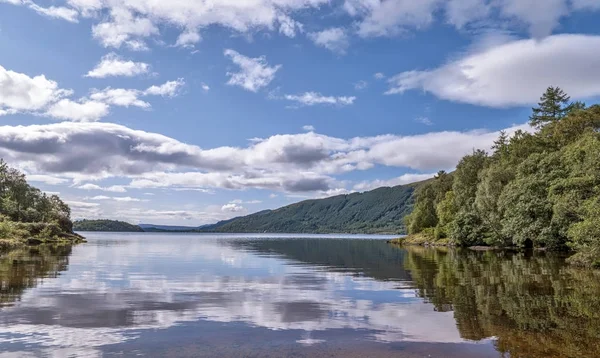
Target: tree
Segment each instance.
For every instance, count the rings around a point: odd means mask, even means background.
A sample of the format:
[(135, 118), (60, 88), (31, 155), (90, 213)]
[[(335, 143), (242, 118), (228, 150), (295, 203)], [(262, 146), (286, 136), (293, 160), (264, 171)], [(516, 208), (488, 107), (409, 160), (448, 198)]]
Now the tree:
[(555, 122), (565, 117), (572, 108), (572, 105), (569, 104), (570, 98), (563, 90), (558, 87), (552, 87), (551, 85), (541, 97), (537, 107), (532, 108), (533, 113), (530, 117), (530, 124), (534, 127), (539, 129), (548, 123)]

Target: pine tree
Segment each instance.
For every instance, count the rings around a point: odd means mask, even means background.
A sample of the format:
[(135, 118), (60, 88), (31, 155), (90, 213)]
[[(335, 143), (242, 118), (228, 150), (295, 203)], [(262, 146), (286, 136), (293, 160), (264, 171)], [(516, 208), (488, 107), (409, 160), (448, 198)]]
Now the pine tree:
[(509, 141), (510, 139), (506, 131), (502, 130), (497, 140), (495, 140), (493, 145), (492, 148), (494, 151), (494, 156), (497, 157), (503, 157), (507, 155), (508, 153)]
[(570, 98), (563, 90), (558, 87), (554, 87), (550, 86), (542, 96), (537, 108), (532, 108), (533, 113), (530, 117), (530, 125), (539, 129), (548, 123), (557, 121), (565, 117), (571, 109), (571, 105), (569, 104)]

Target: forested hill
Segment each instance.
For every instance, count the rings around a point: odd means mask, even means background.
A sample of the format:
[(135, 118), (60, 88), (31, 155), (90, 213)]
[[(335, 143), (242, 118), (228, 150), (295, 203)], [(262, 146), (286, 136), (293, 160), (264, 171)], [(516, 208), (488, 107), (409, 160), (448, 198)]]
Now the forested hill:
[(355, 193), (347, 195), (341, 195), (323, 199), (307, 200), (274, 210), (267, 210), (250, 215), (220, 222), (214, 225), (206, 226), (199, 230), (204, 232), (273, 233), (324, 233), (401, 234), (405, 232), (403, 218), (411, 212), (413, 203), (413, 191), (424, 182), (406, 185), (393, 187), (384, 187), (362, 193)]
[(115, 232), (142, 232), (144, 231), (140, 226), (121, 221), (109, 220), (81, 220), (74, 222), (74, 231), (92, 231)]
[(576, 253), (568, 261), (580, 265), (600, 267), (600, 105), (587, 106), (580, 102), (570, 102), (570, 97), (559, 88), (549, 87), (530, 116), (530, 125), (536, 129), (534, 133), (518, 131), (511, 137), (502, 132), (490, 153), (478, 150), (462, 158), (452, 176), (441, 173), (415, 193), (416, 201), (413, 212), (407, 217), (408, 230), (411, 236), (408, 240), (441, 241), (466, 246), (476, 245), (534, 247), (554, 250), (573, 249)]

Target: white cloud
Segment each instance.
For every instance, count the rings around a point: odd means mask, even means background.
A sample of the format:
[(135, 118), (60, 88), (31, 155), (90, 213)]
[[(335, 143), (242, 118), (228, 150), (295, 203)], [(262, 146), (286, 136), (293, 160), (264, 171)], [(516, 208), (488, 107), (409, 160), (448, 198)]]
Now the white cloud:
[(227, 84), (241, 87), (249, 91), (256, 92), (262, 88), (268, 86), (274, 78), (276, 73), (282, 66), (278, 65), (271, 67), (268, 64), (265, 57), (252, 58), (242, 55), (236, 51), (230, 49), (226, 49), (223, 54), (230, 58), (235, 65), (239, 66), (239, 72), (227, 72), (227, 76), (230, 77)]
[(100, 41), (103, 46), (108, 47), (119, 48), (124, 44), (133, 50), (143, 50), (147, 49), (145, 43), (142, 39), (159, 33), (158, 27), (149, 18), (138, 16), (124, 6), (111, 7), (110, 14), (111, 20), (92, 26), (92, 32), (93, 36)]
[(31, 77), (25, 74), (12, 71), (0, 66), (0, 110), (16, 112), (26, 111), (35, 111), (40, 110), (63, 97), (70, 95), (72, 91), (59, 88), (57, 82), (48, 79), (43, 75)]
[(173, 97), (178, 95), (181, 89), (185, 84), (184, 80), (181, 78), (176, 80), (166, 82), (161, 85), (154, 85), (143, 91), (135, 89), (130, 89), (114, 88), (108, 87), (102, 90), (94, 90), (90, 96), (91, 99), (100, 102), (106, 103), (111, 105), (128, 107), (133, 106), (143, 108), (149, 108), (151, 107), (150, 103), (143, 101), (138, 97), (153, 95), (165, 97)]
[(279, 27), (279, 32), (284, 35), (291, 38), (295, 37), (297, 32), (303, 32), (303, 25), (286, 15), (282, 15), (278, 17)]
[(408, 90), (418, 89), (432, 94), (442, 99), (485, 106), (498, 107), (530, 105), (537, 102), (540, 96), (549, 85), (558, 86), (562, 88), (574, 98), (583, 98), (600, 95), (600, 64), (598, 60), (600, 44), (600, 36), (578, 35), (554, 35), (541, 40), (530, 39), (513, 41), (472, 53), (432, 70), (403, 72), (389, 79), (390, 87), (388, 94), (402, 93)]
[(97, 90), (93, 92), (90, 96), (91, 99), (97, 101), (113, 105), (126, 107), (133, 106), (143, 108), (148, 108), (152, 106), (150, 104), (138, 98), (142, 93), (141, 91), (133, 89), (115, 89), (108, 87), (103, 90)]
[(175, 46), (177, 46), (187, 48), (193, 48), (195, 44), (201, 41), (201, 37), (199, 33), (195, 30), (188, 30), (186, 31), (181, 33), (177, 38)]
[(118, 48), (124, 45), (136, 48), (143, 48), (148, 38), (159, 35), (159, 25), (169, 25), (183, 29), (177, 41), (177, 46), (191, 46), (200, 40), (199, 30), (215, 25), (243, 34), (248, 34), (262, 30), (277, 30), (285, 36), (292, 37), (302, 30), (302, 25), (290, 16), (295, 12), (310, 8), (317, 8), (329, 0), (255, 0), (250, 2), (222, 0), (210, 1), (164, 1), (152, 3), (134, 0), (112, 1), (91, 1), (69, 0), (69, 3), (85, 14), (94, 14), (103, 10), (109, 14), (109, 18), (93, 26), (93, 34), (104, 46)]
[(448, 0), (446, 3), (446, 9), (447, 21), (459, 29), (472, 22), (481, 20), (486, 18), (489, 16), (491, 9), (491, 5), (485, 1), (479, 0)]
[(349, 38), (346, 32), (343, 28), (335, 27), (337, 28), (331, 28), (318, 32), (309, 33), (308, 36), (316, 45), (327, 49), (333, 52), (340, 54), (345, 54), (347, 49), (349, 45)]
[(382, 72), (378, 72), (374, 74), (373, 77), (378, 80), (384, 79), (386, 77), (385, 74), (381, 73)]
[(123, 186), (118, 185), (114, 185), (109, 187), (102, 187), (98, 185), (89, 183), (88, 183), (81, 185), (77, 186), (78, 189), (89, 190), (95, 190), (111, 192), (116, 192), (123, 193), (127, 191), (125, 187)]
[(540, 2), (535, 0), (502, 0), (501, 12), (508, 18), (514, 18), (523, 23), (527, 26), (531, 35), (537, 38), (541, 38), (550, 34), (554, 28), (558, 26), (560, 17), (567, 15), (569, 11), (567, 2), (564, 0), (544, 0), (543, 9), (540, 6)]
[(69, 99), (63, 99), (50, 106), (50, 107), (46, 113), (46, 115), (59, 119), (81, 122), (89, 122), (98, 121), (109, 113), (109, 107), (107, 104), (93, 100), (85, 100), (78, 102), (73, 101)]
[(304, 130), (309, 132), (313, 132), (315, 131), (315, 127), (311, 125), (305, 125), (301, 128)]
[(357, 32), (361, 37), (390, 36), (396, 35), (408, 29), (421, 29), (430, 25), (434, 19), (434, 12), (439, 4), (440, 0), (423, 0), (419, 1), (407, 0), (346, 0), (346, 8), (351, 13), (364, 15), (364, 17), (358, 25)]
[(125, 60), (114, 53), (110, 53), (102, 57), (101, 61), (95, 66), (95, 68), (87, 73), (85, 77), (104, 78), (114, 76), (121, 76), (130, 77), (147, 73), (150, 67), (148, 64), (141, 62), (136, 62), (129, 60)]
[(164, 84), (158, 86), (154, 85), (145, 90), (144, 93), (146, 95), (156, 95), (166, 97), (173, 97), (177, 95), (181, 89), (185, 84), (184, 78), (179, 78), (179, 79), (172, 81), (165, 82)]
[(494, 1), (480, 0), (424, 0), (420, 1), (404, 0), (345, 0), (344, 9), (351, 15), (359, 18), (356, 31), (361, 37), (388, 36), (393, 36), (409, 31), (422, 30), (428, 27), (438, 18), (442, 18), (459, 29), (471, 24), (477, 25), (481, 23), (490, 28), (508, 28), (514, 30), (527, 29), (533, 38), (541, 38), (550, 35), (554, 29), (558, 27), (560, 19), (575, 11), (585, 10), (589, 11), (600, 10), (600, 6), (597, 0), (498, 0)]
[(48, 17), (65, 20), (70, 22), (77, 23), (79, 14), (76, 10), (69, 8), (65, 7), (61, 7), (51, 6), (47, 8), (42, 7), (32, 2), (33, 1), (23, 0), (22, 3), (27, 5), (31, 9), (40, 14)]
[(296, 102), (301, 105), (308, 106), (318, 105), (322, 104), (331, 105), (343, 106), (352, 105), (357, 98), (353, 96), (325, 96), (319, 93), (315, 92), (306, 92), (299, 95), (285, 95), (283, 98), (287, 100)]
[[(452, 169), (461, 157), (477, 147), (488, 151), (499, 132), (480, 130), (463, 132), (449, 131), (406, 136), (386, 135), (345, 139), (327, 136), (313, 132), (285, 135), (276, 135), (263, 139), (257, 139), (245, 147), (222, 147), (203, 149), (159, 134), (130, 129), (120, 125), (98, 122), (94, 123), (60, 123), (41, 125), (0, 127), (0, 156), (9, 162), (26, 164), (27, 173), (35, 175), (59, 175), (73, 180), (81, 189), (111, 191), (120, 191), (85, 182), (113, 177), (130, 180), (127, 187), (140, 189), (159, 188), (206, 191), (214, 189), (242, 190), (251, 188), (273, 190), (290, 193), (314, 193), (318, 196), (347, 191), (345, 182), (336, 180), (335, 175), (354, 171), (367, 170), (376, 165), (409, 169), (422, 172)], [(528, 126), (506, 128), (509, 134), (518, 129), (528, 130)]]
[[(178, 95), (185, 82), (182, 78), (159, 85), (152, 86), (143, 91), (134, 89), (115, 89), (108, 87), (103, 90), (93, 90), (88, 99), (85, 97), (78, 100), (67, 98), (73, 95), (73, 91), (59, 88), (57, 82), (48, 79), (43, 75), (33, 77), (6, 69), (0, 65), (0, 116), (21, 113), (27, 113), (59, 119), (80, 122), (88, 122), (97, 121), (109, 114), (110, 105), (123, 106), (135, 106), (143, 108), (149, 108), (150, 104), (140, 99), (141, 96), (156, 95), (166, 97), (172, 97)], [(101, 64), (94, 71), (93, 75), (101, 77), (108, 74), (111, 70)], [(105, 60), (111, 61), (116, 58), (111, 56)], [(124, 74), (123, 68), (117, 72)]]
[(245, 208), (242, 206), (234, 203), (230, 203), (222, 206), (221, 210), (225, 212), (240, 212), (245, 211)]
[(208, 92), (210, 89), (209, 85), (205, 84), (207, 83), (203, 83), (202, 82), (201, 87), (204, 92)]

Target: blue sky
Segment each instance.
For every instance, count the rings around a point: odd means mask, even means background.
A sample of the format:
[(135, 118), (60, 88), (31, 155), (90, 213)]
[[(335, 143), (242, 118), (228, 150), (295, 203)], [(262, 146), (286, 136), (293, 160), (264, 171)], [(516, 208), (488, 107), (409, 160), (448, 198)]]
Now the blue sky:
[(525, 129), (530, 110), (546, 87), (558, 84), (574, 98), (595, 104), (600, 93), (600, 0), (331, 0), (153, 0), (58, 0), (52, 1), (0, 0), (0, 157), (28, 174), (30, 182), (48, 192), (58, 193), (72, 206), (74, 218), (116, 218), (133, 222), (197, 225), (285, 205), (296, 201), (418, 181), (442, 169), (451, 171), (461, 156), (476, 148), (488, 149), (499, 130)]

